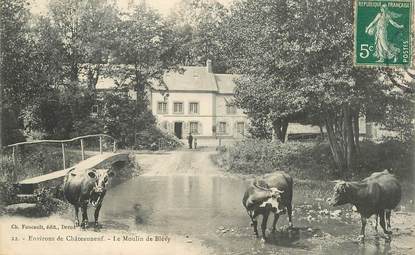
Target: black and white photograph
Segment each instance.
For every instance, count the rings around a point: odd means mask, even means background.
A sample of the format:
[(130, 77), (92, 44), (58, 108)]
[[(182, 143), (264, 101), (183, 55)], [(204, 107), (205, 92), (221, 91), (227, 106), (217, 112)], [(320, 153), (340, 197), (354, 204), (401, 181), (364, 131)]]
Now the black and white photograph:
[(269, 255), (273, 254), (394, 255), (415, 254), (415, 57), (413, 52), (415, 41), (414, 0), (0, 0), (0, 255), (136, 255)]

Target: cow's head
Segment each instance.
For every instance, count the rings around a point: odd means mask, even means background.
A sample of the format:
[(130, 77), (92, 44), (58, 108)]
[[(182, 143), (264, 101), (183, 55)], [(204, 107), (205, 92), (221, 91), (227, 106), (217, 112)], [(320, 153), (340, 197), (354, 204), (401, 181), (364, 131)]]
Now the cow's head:
[(106, 187), (110, 178), (114, 176), (114, 172), (111, 171), (107, 169), (96, 169), (88, 171), (88, 175), (92, 180), (93, 178), (93, 187), (90, 194), (90, 203), (94, 206), (101, 202), (106, 192)]
[(276, 213), (279, 214), (284, 212), (284, 207), (281, 202), (281, 194), (284, 192), (276, 188), (270, 188), (268, 189), (269, 195), (268, 199), (261, 204), (260, 207), (263, 207), (268, 208), (272, 210)]
[(335, 184), (334, 188), (334, 192), (332, 196), (329, 200), (330, 205), (335, 206), (342, 205), (348, 203), (349, 186), (350, 184), (349, 183), (345, 181), (337, 180), (338, 181), (333, 181)]

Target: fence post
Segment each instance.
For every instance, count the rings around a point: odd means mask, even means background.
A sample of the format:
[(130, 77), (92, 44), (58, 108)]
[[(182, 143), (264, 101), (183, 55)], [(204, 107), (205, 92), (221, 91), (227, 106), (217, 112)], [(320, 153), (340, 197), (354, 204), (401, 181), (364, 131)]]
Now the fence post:
[(15, 152), (15, 150), (16, 146), (13, 146), (12, 149), (12, 154), (13, 164), (16, 165)]
[(84, 146), (83, 139), (80, 139), (81, 149), (81, 156), (82, 160), (85, 160)]
[(62, 147), (62, 151), (63, 161), (63, 165), (64, 171), (66, 169), (65, 154), (65, 146), (63, 142), (61, 145)]
[(100, 147), (100, 154), (102, 154), (102, 136), (99, 137)]

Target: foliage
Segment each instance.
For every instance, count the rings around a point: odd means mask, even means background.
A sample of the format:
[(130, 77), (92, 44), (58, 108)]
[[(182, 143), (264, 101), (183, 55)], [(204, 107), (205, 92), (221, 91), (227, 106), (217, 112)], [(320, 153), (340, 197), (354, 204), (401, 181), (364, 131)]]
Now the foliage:
[(205, 65), (208, 59), (212, 60), (215, 64), (214, 68), (215, 72), (220, 72), (229, 68), (225, 60), (224, 44), (225, 40), (223, 36), (222, 26), (227, 14), (227, 9), (220, 3), (214, 0), (182, 0), (175, 7), (170, 15), (169, 20), (173, 27), (180, 43), (179, 52), (180, 63), (187, 66), (198, 65)]
[(173, 32), (159, 15), (142, 1), (134, 7), (132, 12), (123, 14), (121, 21), (117, 24), (118, 35), (115, 40), (116, 46), (113, 52), (111, 62), (117, 64), (123, 64), (121, 67), (122, 71), (113, 72), (112, 75), (119, 76), (123, 80), (127, 81), (125, 85), (136, 92), (136, 102), (141, 105), (143, 111), (148, 102), (147, 101), (146, 93), (154, 80), (161, 80), (165, 72), (176, 67), (177, 62), (176, 49), (176, 39)]
[(162, 150), (168, 150), (175, 149), (183, 145), (181, 141), (175, 136), (165, 132), (155, 126), (151, 128), (137, 133), (135, 148), (139, 149)]
[[(19, 146), (15, 153), (16, 153), (16, 164), (14, 164), (11, 155), (11, 148), (4, 151), (3, 157), (0, 163), (0, 171), (1, 181), (13, 183), (26, 178), (33, 177), (52, 172), (58, 170), (63, 169), (62, 156), (61, 147), (56, 147), (43, 145), (25, 145), (23, 146)], [(80, 161), (81, 157), (79, 152), (77, 152), (66, 150), (65, 157), (66, 155), (66, 165), (71, 166)]]
[[(236, 103), (245, 110), (251, 119), (270, 119), (275, 135), (283, 142), (289, 121), (308, 123), (321, 126), (325, 125), (328, 134), (330, 149), (338, 170), (354, 170), (359, 150), (359, 117), (363, 115), (368, 116), (370, 109), (388, 109), (388, 112), (394, 112), (411, 106), (389, 96), (393, 86), (390, 82), (390, 70), (353, 68), (353, 3), (345, 1), (274, 1), (266, 0), (260, 1), (248, 0), (235, 3), (225, 24), (229, 39), (227, 43), (228, 50), (239, 72), (245, 74), (237, 81), (236, 96)], [(409, 123), (409, 116), (402, 117)]]
[(281, 170), (286, 171), (291, 174), (296, 178), (303, 179), (318, 179), (327, 178), (332, 172), (333, 165), (329, 157), (327, 146), (321, 145), (317, 145), (313, 142), (294, 142), (292, 141), (285, 143), (272, 142), (260, 139), (248, 139), (237, 143), (233, 146), (225, 147), (219, 155), (222, 167), (230, 171), (245, 174), (253, 174), (258, 175), (268, 173), (277, 170)]
[(282, 170), (291, 174), (294, 178), (303, 179), (307, 179), (326, 180), (336, 178), (342, 178), (358, 180), (368, 176), (373, 172), (388, 169), (402, 179), (412, 179), (415, 167), (414, 163), (411, 156), (413, 152), (414, 146), (414, 142), (407, 142), (403, 143), (396, 140), (388, 140), (378, 144), (372, 142), (366, 141), (361, 144), (361, 152), (356, 169), (352, 172), (339, 173), (335, 171), (335, 164), (330, 155), (329, 144), (312, 141), (302, 142), (290, 141), (286, 143), (276, 143), (258, 139), (250, 139), (238, 143), (233, 146), (225, 147), (221, 148), (215, 159), (219, 166), (229, 171), (244, 174), (250, 174), (259, 175), (277, 170)]

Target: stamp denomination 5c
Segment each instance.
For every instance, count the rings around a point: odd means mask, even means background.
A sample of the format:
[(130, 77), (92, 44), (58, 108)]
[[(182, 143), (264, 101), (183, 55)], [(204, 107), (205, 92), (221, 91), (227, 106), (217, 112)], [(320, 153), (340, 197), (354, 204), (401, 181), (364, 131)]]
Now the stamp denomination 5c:
[(413, 4), (412, 0), (389, 0), (385, 1), (379, 0), (356, 0), (355, 5), (355, 18), (354, 31), (355, 35), (354, 54), (354, 63), (358, 66), (384, 66), (407, 67), (411, 66), (412, 54), (411, 37), (413, 13)]

